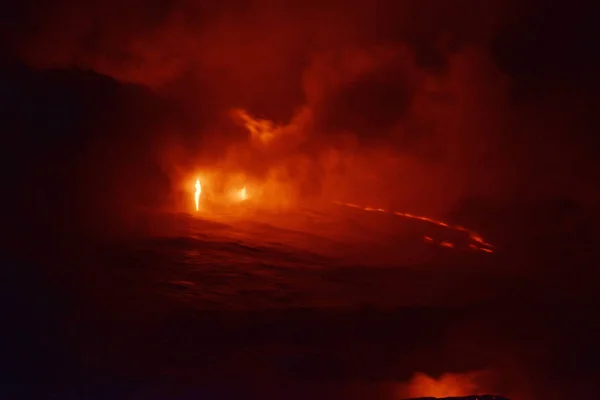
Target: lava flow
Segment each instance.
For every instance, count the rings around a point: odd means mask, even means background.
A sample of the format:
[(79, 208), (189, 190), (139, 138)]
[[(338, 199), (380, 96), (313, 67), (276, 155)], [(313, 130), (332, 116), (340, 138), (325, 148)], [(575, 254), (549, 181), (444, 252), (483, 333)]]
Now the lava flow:
[[(273, 140), (285, 134), (290, 126), (295, 126), (293, 122), (288, 125), (278, 125), (272, 121), (265, 119), (258, 119), (253, 117), (246, 111), (242, 109), (235, 109), (231, 112), (233, 117), (238, 119), (250, 134), (250, 140), (255, 143), (257, 142), (261, 144), (261, 148), (269, 147)], [(474, 232), (461, 226), (452, 226), (448, 223), (423, 216), (418, 216), (413, 214), (363, 206), (335, 201), (335, 204), (367, 211), (387, 213), (406, 218), (423, 221), (432, 224), (449, 229), (466, 233), (472, 242), (467, 247), (472, 250), (478, 250), (490, 253), (493, 252), (493, 246), (485, 241), (481, 236)], [(226, 202), (230, 203), (232, 198), (234, 203), (245, 202), (248, 198), (248, 194), (245, 186), (241, 189), (235, 189), (229, 192), (234, 196), (228, 198)], [(425, 241), (443, 247), (452, 249), (457, 247), (455, 244), (446, 240), (436, 241), (426, 235)], [(200, 191), (199, 180), (196, 183), (196, 210), (198, 210), (198, 199)], [(261, 202), (252, 201), (256, 205)], [(283, 171), (287, 165), (283, 165)]]
[(240, 201), (241, 200), (243, 201), (247, 199), (247, 194), (246, 187), (243, 187), (239, 192)]
[[(489, 253), (493, 253), (493, 245), (485, 241), (480, 235), (475, 232), (461, 226), (453, 226), (445, 222), (422, 216), (413, 215), (413, 214), (394, 211), (390, 211), (385, 209), (358, 205), (351, 203), (347, 203), (335, 201), (334, 204), (370, 212), (378, 212), (391, 214), (402, 217), (417, 220), (423, 221), (443, 227), (466, 233), (468, 234), (470, 239), (477, 243), (479, 246), (471, 244), (469, 248)], [(438, 244), (443, 247), (453, 248), (454, 244), (448, 241), (444, 241)], [(433, 240), (431, 237), (425, 236), (425, 241), (433, 244)]]
[(199, 179), (197, 179), (195, 185), (195, 193), (194, 195), (196, 212), (197, 211), (199, 210), (199, 202), (200, 196), (202, 189), (202, 187)]

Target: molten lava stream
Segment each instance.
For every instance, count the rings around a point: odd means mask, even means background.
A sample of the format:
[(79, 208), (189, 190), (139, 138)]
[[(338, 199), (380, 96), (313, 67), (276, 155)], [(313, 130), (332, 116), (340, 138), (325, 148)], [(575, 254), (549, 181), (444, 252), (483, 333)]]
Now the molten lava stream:
[(197, 179), (195, 185), (195, 191), (194, 195), (195, 205), (196, 211), (199, 211), (199, 204), (200, 196), (202, 191), (202, 187), (199, 179)]
[[(423, 221), (443, 227), (444, 227), (467, 233), (470, 239), (484, 247), (480, 247), (472, 245), (468, 246), (472, 249), (476, 249), (488, 253), (492, 253), (493, 245), (487, 242), (478, 234), (461, 226), (453, 226), (447, 223), (427, 217), (414, 215), (409, 213), (405, 213), (386, 210), (381, 208), (375, 208), (366, 206), (362, 206), (351, 203), (347, 203), (336, 201), (333, 203), (340, 206), (348, 207), (370, 212), (378, 212), (390, 214), (406, 218)], [(453, 248), (455, 244), (445, 241), (440, 243), (441, 247)], [(427, 242), (433, 243), (433, 239), (427, 236), (423, 239)]]

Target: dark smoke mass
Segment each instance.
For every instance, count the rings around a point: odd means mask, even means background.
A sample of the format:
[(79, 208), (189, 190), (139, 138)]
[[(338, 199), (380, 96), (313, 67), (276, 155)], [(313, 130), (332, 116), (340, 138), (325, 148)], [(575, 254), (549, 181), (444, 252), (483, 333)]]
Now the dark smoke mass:
[[(563, 13), (534, 4), (464, 1), (440, 5), (436, 2), (276, 2), (272, 1), (192, 2), (155, 2), (151, 3), (64, 2), (21, 9), (22, 27), (9, 45), (14, 54), (33, 69), (81, 69), (109, 77), (125, 88), (135, 84), (146, 88), (146, 96), (179, 108), (180, 114), (166, 115), (168, 107), (131, 112), (119, 110), (132, 126), (117, 122), (141, 146), (150, 146), (156, 162), (183, 147), (191, 154), (177, 154), (177, 165), (161, 165), (169, 175), (186, 163), (200, 163), (200, 159), (223, 160), (229, 146), (238, 147), (248, 133), (233, 124), (228, 112), (236, 107), (281, 125), (296, 124), (296, 139), (266, 156), (244, 149), (246, 172), (265, 175), (265, 168), (303, 162), (312, 172), (299, 179), (295, 171), (287, 171), (294, 180), (310, 179), (298, 193), (321, 194), (329, 189), (349, 198), (358, 185), (367, 203), (397, 204), (407, 210), (443, 214), (459, 207), (461, 202), (473, 197), (504, 204), (509, 198), (566, 195), (578, 197), (591, 195), (587, 176), (578, 176), (578, 185), (569, 180), (580, 171), (596, 170), (578, 156), (579, 149), (565, 149), (565, 139), (575, 125), (582, 129), (585, 110), (557, 97), (583, 101), (568, 80), (581, 79), (564, 58), (580, 57), (570, 43), (581, 39), (586, 32), (553, 33), (552, 17), (558, 23)], [(546, 114), (560, 109), (560, 121), (549, 121)], [(157, 128), (153, 118), (161, 118), (168, 127)], [(150, 143), (161, 135), (170, 145)], [(378, 182), (368, 177), (374, 173)]]
[[(591, 251), (595, 245), (600, 199), (596, 102), (600, 61), (593, 38), (599, 33), (593, 12), (575, 2), (457, 0), (293, 1), (259, 0), (31, 1), (6, 4), (0, 18), (2, 167), (6, 260), (7, 282), (19, 282), (50, 298), (60, 298), (56, 320), (74, 321), (90, 330), (51, 325), (58, 337), (66, 329), (83, 342), (97, 322), (87, 307), (117, 321), (145, 320), (154, 312), (177, 326), (169, 304), (147, 294), (178, 289), (181, 302), (197, 289), (203, 307), (230, 310), (254, 312), (249, 330), (268, 337), (263, 324), (299, 326), (314, 342), (343, 354), (334, 366), (321, 361), (323, 351), (280, 334), (273, 347), (299, 346), (282, 361), (272, 353), (278, 372), (310, 376), (311, 385), (320, 380), (321, 367), (344, 383), (328, 392), (333, 397), (352, 398), (363, 390), (378, 398), (460, 395), (497, 391), (522, 399), (561, 398), (563, 387), (585, 387), (598, 370), (586, 367), (599, 355), (582, 312), (595, 304)], [(492, 258), (470, 258), (459, 252), (459, 234), (480, 231), (494, 245)], [(244, 381), (263, 380), (271, 372), (247, 372), (254, 364), (222, 344), (238, 370), (214, 367)], [(254, 361), (264, 345), (249, 349), (233, 321), (226, 334), (215, 328), (201, 340), (216, 336), (237, 343)], [(449, 234), (436, 225), (390, 218), (414, 214), (464, 228)], [(177, 332), (167, 346), (203, 359), (218, 356), (189, 347)], [(564, 333), (552, 315), (570, 316), (570, 306), (580, 333)], [(413, 337), (395, 322), (389, 326), (380, 321), (407, 319), (428, 328)], [(416, 317), (401, 307), (410, 304), (444, 310), (439, 315)], [(512, 325), (527, 325), (529, 311), (542, 321), (529, 329), (544, 340), (532, 339)], [(98, 369), (121, 363), (94, 347), (67, 353), (101, 353)], [(360, 317), (330, 317), (322, 311), (360, 306)], [(11, 353), (10, 360), (26, 371), (37, 357)], [(223, 288), (218, 277), (193, 275), (209, 267), (229, 273)], [(263, 299), (264, 279), (289, 295)], [(127, 372), (144, 364), (143, 350), (131, 350)], [(311, 317), (271, 310), (273, 306), (317, 310)], [(286, 397), (285, 373), (269, 395)], [(193, 203), (195, 182), (202, 183), (203, 208)], [(357, 344), (324, 338), (346, 335), (346, 331), (372, 333), (354, 333)], [(225, 324), (218, 316), (202, 314), (202, 324)], [(422, 239), (439, 245), (435, 253), (421, 252)], [(235, 212), (220, 204), (233, 198), (245, 208)], [(311, 326), (342, 320), (326, 334)], [(44, 338), (50, 349), (76, 345)], [(129, 347), (116, 339), (107, 346), (115, 353)], [(260, 290), (242, 280), (256, 271)], [(307, 346), (318, 368), (299, 355)], [(306, 272), (317, 264), (324, 268), (318, 279)], [(173, 361), (166, 349), (151, 362)], [(274, 265), (301, 271), (292, 279)], [(180, 375), (161, 364), (159, 376)], [(392, 272), (371, 272), (374, 265), (390, 267)], [(378, 306), (403, 309), (388, 315)], [(348, 289), (338, 282), (361, 282)], [(355, 387), (363, 379), (377, 384)], [(115, 262), (111, 253), (128, 255)], [(121, 300), (105, 300), (108, 291)], [(52, 365), (55, 355), (41, 355)], [(409, 264), (414, 270), (395, 273)]]

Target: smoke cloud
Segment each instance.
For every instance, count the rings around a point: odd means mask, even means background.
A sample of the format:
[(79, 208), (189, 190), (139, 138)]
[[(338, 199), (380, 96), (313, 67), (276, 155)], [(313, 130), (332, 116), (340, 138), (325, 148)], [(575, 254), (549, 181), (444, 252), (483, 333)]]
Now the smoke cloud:
[[(438, 215), (454, 213), (471, 200), (499, 207), (518, 198), (525, 202), (566, 195), (593, 203), (599, 197), (589, 183), (597, 177), (598, 169), (579, 143), (566, 145), (572, 130), (583, 131), (590, 112), (567, 64), (536, 65), (537, 56), (527, 57), (527, 42), (541, 48), (553, 37), (544, 23), (528, 25), (538, 14), (559, 20), (561, 13), (531, 3), (462, 1), (442, 4), (434, 1), (316, 2), (262, 0), (121, 2), (109, 1), (64, 1), (32, 7), (14, 6), (22, 26), (7, 44), (14, 56), (34, 69), (83, 69), (110, 77), (123, 86), (144, 86), (145, 96), (169, 107), (122, 112), (127, 123), (115, 122), (123, 134), (110, 147), (123, 140), (142, 146), (170, 181), (171, 191), (179, 190), (189, 174), (199, 168), (219, 168), (286, 185), (286, 198), (352, 201)], [(242, 109), (253, 118), (271, 121), (278, 130), (279, 139), (260, 147), (231, 111)], [(558, 95), (581, 102), (577, 107), (555, 99)], [(557, 58), (568, 48), (556, 45)], [(130, 152), (133, 165), (139, 156)], [(587, 61), (584, 51), (579, 61)]]

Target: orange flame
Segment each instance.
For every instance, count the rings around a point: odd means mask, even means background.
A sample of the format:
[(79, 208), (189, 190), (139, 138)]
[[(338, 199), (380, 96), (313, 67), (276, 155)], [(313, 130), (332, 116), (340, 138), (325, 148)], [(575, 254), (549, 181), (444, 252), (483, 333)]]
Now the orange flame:
[(195, 193), (194, 195), (196, 212), (197, 211), (199, 210), (199, 203), (200, 195), (202, 191), (202, 187), (199, 179), (197, 179), (195, 185)]

